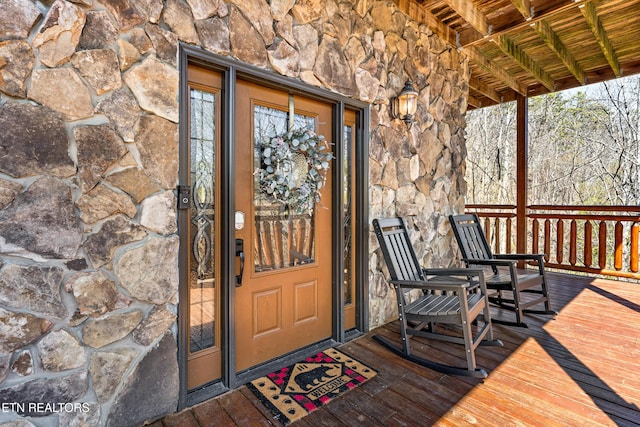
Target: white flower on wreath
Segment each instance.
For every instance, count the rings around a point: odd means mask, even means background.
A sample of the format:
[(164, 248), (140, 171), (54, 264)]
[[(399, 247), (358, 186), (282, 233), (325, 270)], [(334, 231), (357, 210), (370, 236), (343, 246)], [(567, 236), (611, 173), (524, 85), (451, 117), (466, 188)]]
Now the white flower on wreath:
[(273, 200), (287, 204), (300, 213), (311, 213), (316, 203), (320, 202), (321, 197), (320, 192), (326, 182), (326, 174), (333, 156), (323, 135), (319, 135), (309, 129), (294, 129), (280, 135), (265, 136), (261, 148), (260, 168), (255, 171), (255, 175), (259, 178), (259, 187), (262, 193)]

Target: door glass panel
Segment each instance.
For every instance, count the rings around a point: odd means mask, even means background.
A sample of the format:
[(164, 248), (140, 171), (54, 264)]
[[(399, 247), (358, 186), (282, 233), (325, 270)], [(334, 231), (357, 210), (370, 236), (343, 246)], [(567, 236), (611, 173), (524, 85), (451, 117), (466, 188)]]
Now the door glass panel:
[(190, 352), (194, 353), (215, 346), (216, 342), (215, 331), (215, 276), (214, 253), (215, 245), (214, 224), (215, 192), (214, 182), (215, 176), (215, 94), (193, 89), (190, 92), (190, 146), (191, 151), (190, 174), (191, 189), (190, 230), (191, 253), (190, 268)]
[[(255, 227), (254, 252), (254, 272), (260, 272), (284, 269), (296, 266), (313, 263), (315, 255), (314, 228), (314, 214), (315, 206), (310, 212), (300, 212), (294, 207), (282, 201), (277, 201), (262, 192), (260, 188), (259, 176), (255, 175), (254, 188)], [(254, 170), (264, 168), (263, 159), (264, 143), (272, 138), (287, 132), (289, 115), (286, 111), (279, 110), (274, 108), (257, 105), (254, 108)], [(295, 113), (294, 120), (294, 129), (315, 129), (315, 118)], [(304, 160), (302, 166), (306, 167)]]
[(348, 305), (353, 302), (352, 251), (352, 178), (352, 150), (353, 126), (344, 126), (344, 137), (343, 162), (342, 166), (343, 170), (343, 189), (344, 187), (343, 200), (344, 246), (343, 249), (344, 265), (345, 269), (343, 286), (344, 298), (344, 304)]

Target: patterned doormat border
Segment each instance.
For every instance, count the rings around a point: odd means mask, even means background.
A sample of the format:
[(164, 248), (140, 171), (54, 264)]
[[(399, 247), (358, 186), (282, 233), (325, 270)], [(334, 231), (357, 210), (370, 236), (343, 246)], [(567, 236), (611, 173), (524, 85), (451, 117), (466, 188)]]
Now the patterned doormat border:
[(351, 357), (335, 349), (331, 348), (306, 359), (288, 366), (257, 379), (248, 384), (248, 388), (270, 409), (276, 419), (287, 425), (301, 418), (325, 404), (342, 393), (350, 390), (370, 379), (376, 375), (376, 371)]

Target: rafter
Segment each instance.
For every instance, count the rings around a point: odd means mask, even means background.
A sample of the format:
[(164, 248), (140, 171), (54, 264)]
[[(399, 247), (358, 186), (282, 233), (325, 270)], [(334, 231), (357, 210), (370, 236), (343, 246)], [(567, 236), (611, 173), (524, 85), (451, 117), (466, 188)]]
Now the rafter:
[(443, 40), (453, 47), (457, 47), (456, 35), (452, 30), (438, 19), (423, 6), (419, 4), (414, 0), (393, 0), (397, 7), (417, 22), (426, 26)]
[(468, 0), (444, 0), (443, 2), (453, 9), (457, 13), (477, 31), (482, 35), (485, 36), (489, 35), (491, 31), (487, 17), (474, 5), (474, 3)]
[(511, 0), (511, 2), (516, 8), (523, 16), (526, 20), (529, 20), (533, 18), (533, 13), (531, 5), (529, 0)]
[(486, 97), (498, 103), (502, 103), (502, 97), (499, 92), (479, 79), (474, 77), (470, 77), (469, 82), (469, 86), (474, 90), (480, 93)]
[[(517, 23), (509, 27), (500, 29), (499, 31), (493, 30), (492, 35), (494, 37), (502, 35), (508, 35), (517, 34), (524, 30), (532, 23), (540, 20), (552, 18), (558, 15), (561, 15), (574, 8), (579, 7), (584, 0), (574, 0), (571, 3), (563, 4), (555, 9), (549, 10), (543, 14), (532, 17), (530, 21)], [(487, 38), (478, 38), (471, 40), (461, 40), (462, 47), (466, 47), (483, 43)]]
[(589, 26), (602, 50), (603, 53), (612, 69), (617, 77), (621, 77), (621, 70), (618, 58), (603, 26), (598, 16), (594, 6), (591, 0), (590, 0), (579, 6), (580, 10)]
[(576, 60), (562, 41), (545, 20), (533, 23), (532, 26), (539, 34), (552, 51), (553, 51), (575, 77), (581, 85), (586, 84), (586, 76), (584, 70)]
[(477, 98), (470, 95), (468, 95), (467, 102), (467, 104), (475, 108), (480, 108), (483, 106), (482, 101)]
[(523, 96), (527, 96), (527, 89), (524, 84), (523, 84), (501, 68), (497, 66), (487, 58), (475, 46), (471, 46), (463, 49), (463, 51), (469, 58), (473, 62), (477, 65), (480, 66), (495, 77), (503, 82), (512, 89)]
[(496, 42), (502, 51), (516, 61), (519, 65), (530, 73), (550, 91), (554, 91), (554, 83), (552, 77), (535, 61), (520, 48), (512, 39), (507, 36), (501, 36), (496, 38)]

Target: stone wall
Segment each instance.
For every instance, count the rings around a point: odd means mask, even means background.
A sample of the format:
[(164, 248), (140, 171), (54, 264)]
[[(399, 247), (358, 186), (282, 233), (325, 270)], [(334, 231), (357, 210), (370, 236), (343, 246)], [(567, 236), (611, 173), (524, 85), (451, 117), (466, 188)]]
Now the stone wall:
[[(401, 215), (407, 218), (418, 250), (424, 253), (426, 265), (450, 266), (454, 245), (445, 216), (464, 208), (464, 121), (468, 76), (468, 62), (424, 27), (412, 21), (387, 1), (283, 0), (84, 0), (64, 1), (0, 0), (0, 406), (0, 422), (16, 419), (15, 411), (28, 417), (17, 425), (135, 425), (175, 410), (179, 390), (176, 337), (178, 254), (175, 193), (178, 163), (178, 42), (186, 43), (371, 103), (370, 184), (371, 217)], [(396, 305), (383, 276), (374, 235), (370, 235), (370, 313), (372, 328), (393, 319)], [(403, 122), (391, 119), (388, 99), (398, 93), (409, 78), (420, 93), (416, 124), (408, 131)], [(68, 405), (33, 407), (37, 401)]]

